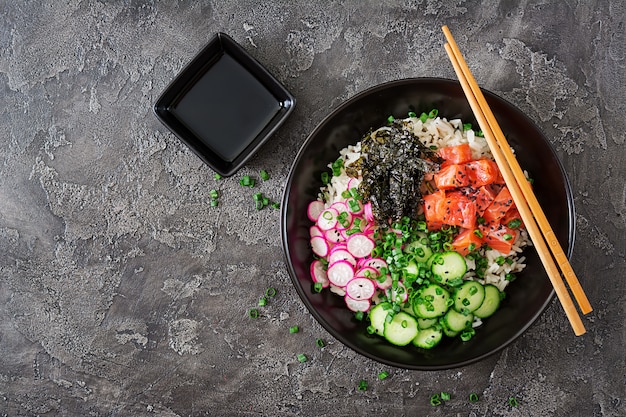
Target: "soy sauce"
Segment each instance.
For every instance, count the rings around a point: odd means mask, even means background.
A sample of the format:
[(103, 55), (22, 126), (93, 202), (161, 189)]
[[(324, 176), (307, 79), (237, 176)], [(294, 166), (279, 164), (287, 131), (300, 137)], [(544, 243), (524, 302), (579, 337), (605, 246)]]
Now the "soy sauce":
[(279, 111), (281, 107), (280, 103), (266, 87), (230, 55), (224, 53), (172, 108), (172, 113), (221, 158), (229, 162), (234, 160), (248, 146)]

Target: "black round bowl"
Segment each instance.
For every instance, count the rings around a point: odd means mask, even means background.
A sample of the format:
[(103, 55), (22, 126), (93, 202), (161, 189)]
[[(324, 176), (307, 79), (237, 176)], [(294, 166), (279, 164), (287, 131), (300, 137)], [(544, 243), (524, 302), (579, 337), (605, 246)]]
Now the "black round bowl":
[[(281, 223), (282, 241), (289, 272), (296, 290), (312, 315), (334, 337), (357, 352), (382, 363), (402, 368), (424, 370), (448, 369), (476, 362), (502, 349), (511, 343), (535, 322), (554, 296), (553, 289), (534, 248), (526, 248), (527, 267), (507, 289), (507, 296), (496, 314), (485, 321), (469, 342), (448, 338), (432, 350), (424, 350), (411, 346), (399, 347), (389, 344), (383, 338), (367, 334), (367, 320), (358, 321), (345, 306), (343, 299), (327, 290), (314, 293), (309, 268), (313, 256), (309, 243), (309, 228), (312, 224), (308, 219), (306, 213), (308, 203), (317, 197), (321, 184), (320, 173), (328, 170), (327, 165), (336, 159), (341, 149), (360, 140), (369, 129), (384, 125), (389, 115), (404, 117), (410, 110), (419, 114), (435, 108), (439, 110), (439, 115), (448, 119), (458, 118), (478, 126), (458, 81), (433, 78), (418, 78), (389, 82), (369, 89), (348, 100), (324, 119), (307, 139), (298, 153), (291, 169), (283, 196)], [(521, 166), (534, 178), (534, 190), (558, 239), (567, 255), (571, 255), (574, 239), (574, 209), (571, 189), (564, 171), (550, 143), (532, 121), (513, 105), (492, 93), (482, 90), (508, 141), (515, 151)]]

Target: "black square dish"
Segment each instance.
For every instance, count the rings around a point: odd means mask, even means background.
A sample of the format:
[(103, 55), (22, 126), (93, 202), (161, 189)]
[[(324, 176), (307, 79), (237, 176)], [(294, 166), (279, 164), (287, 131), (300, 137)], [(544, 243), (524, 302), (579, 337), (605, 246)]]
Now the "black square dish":
[(167, 127), (217, 173), (226, 176), (234, 174), (282, 124), (294, 108), (295, 99), (266, 69), (229, 36), (223, 33), (217, 33), (204, 49), (183, 69), (164, 91), (154, 106), (154, 111), (162, 123)]

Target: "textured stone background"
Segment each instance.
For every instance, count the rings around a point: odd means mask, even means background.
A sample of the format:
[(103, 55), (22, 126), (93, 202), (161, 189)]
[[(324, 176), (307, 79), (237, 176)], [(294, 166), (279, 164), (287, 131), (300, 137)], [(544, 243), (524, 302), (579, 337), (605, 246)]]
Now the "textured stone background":
[[(395, 416), (626, 416), (626, 327), (625, 320), (626, 110), (625, 9), (622, 1), (347, 1), (343, 2), (279, 1), (0, 1), (0, 416), (346, 416), (384, 413)], [(442, 24), (449, 24), (481, 85), (513, 102), (539, 124), (552, 141), (571, 180), (577, 212), (577, 238), (572, 263), (595, 309), (584, 321), (589, 333), (576, 339), (556, 301), (525, 335), (499, 354), (477, 364), (449, 371), (423, 372), (390, 369), (362, 357), (333, 340), (308, 314), (292, 287), (284, 265), (279, 236), (279, 210), (253, 208), (250, 189), (238, 186), (238, 176), (217, 182), (207, 167), (160, 125), (150, 109), (163, 88), (218, 30), (228, 33), (282, 81), (299, 101), (291, 118), (241, 172), (241, 176), (269, 168), (272, 178), (255, 189), (278, 201), (293, 158), (309, 132), (326, 114), (357, 92), (383, 81), (416, 76), (455, 77), (443, 48)], [(270, 285), (279, 290), (258, 320), (250, 321), (246, 311)], [(442, 407), (432, 408), (428, 400), (432, 392), (448, 391), (454, 397)], [(209, 189), (221, 191), (220, 207), (210, 208)], [(356, 390), (360, 378), (371, 383), (366, 392)], [(324, 350), (314, 346), (317, 336), (329, 341)], [(376, 375), (385, 368), (392, 376), (377, 382)], [(514, 394), (521, 404), (513, 409), (506, 402)], [(477, 392), (482, 400), (469, 404), (468, 393)], [(305, 352), (311, 360), (302, 365), (295, 358)], [(301, 333), (288, 335), (288, 327), (299, 324)]]

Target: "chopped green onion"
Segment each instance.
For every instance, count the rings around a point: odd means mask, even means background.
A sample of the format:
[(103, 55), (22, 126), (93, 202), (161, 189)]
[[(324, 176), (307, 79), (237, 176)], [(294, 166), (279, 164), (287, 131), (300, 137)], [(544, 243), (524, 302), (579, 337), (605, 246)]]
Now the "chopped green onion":
[(255, 308), (249, 310), (249, 317), (252, 318), (258, 318), (259, 316), (259, 311)]
[(479, 396), (475, 393), (471, 393), (469, 396), (469, 401), (473, 403), (478, 401), (479, 400)]
[(496, 263), (501, 266), (502, 265), (505, 263), (505, 257), (501, 255), (502, 256), (498, 256), (495, 260)]
[(505, 280), (509, 281), (510, 282), (514, 281), (516, 279), (516, 275), (512, 273), (507, 273), (505, 276)]
[(433, 406), (438, 406), (442, 404), (441, 399), (439, 394), (432, 394), (430, 398), (430, 404)]
[(280, 203), (278, 202), (273, 202), (272, 204), (271, 202), (271, 207), (275, 209), (279, 209), (280, 207)]
[(436, 109), (432, 109), (428, 115), (429, 118), (436, 118), (438, 114), (438, 110)]
[(215, 207), (219, 205), (219, 201), (216, 199), (211, 199), (210, 201), (210, 205), (211, 207)]
[(269, 287), (266, 291), (266, 296), (271, 297), (269, 298), (273, 297), (277, 294), (277, 290), (274, 288), (273, 287)]
[(390, 115), (387, 120), (388, 122), (389, 123), (393, 123), (395, 119), (393, 115)]
[(218, 191), (214, 189), (213, 189), (209, 191), (209, 196), (213, 199), (219, 198), (218, 197)]
[(299, 326), (295, 325), (289, 328), (289, 333), (291, 334), (298, 333), (299, 331)]
[(297, 358), (300, 363), (303, 363), (307, 361), (308, 359), (306, 355), (304, 354), (299, 354), (298, 353)]
[(368, 386), (368, 385), (367, 381), (363, 380), (360, 380), (357, 388), (359, 391), (363, 391), (367, 390)]
[(266, 306), (267, 304), (267, 298), (265, 297), (261, 297), (259, 300), (258, 305), (261, 306)]
[(314, 292), (319, 293), (322, 291), (323, 287), (322, 283), (318, 282), (314, 284), (313, 287)]
[(441, 400), (446, 401), (450, 400), (451, 399), (451, 395), (449, 393), (445, 392), (441, 392), (440, 396)]
[(260, 175), (261, 179), (265, 181), (269, 180), (270, 177), (267, 171), (265, 170), (260, 170)]
[(325, 347), (326, 344), (325, 343), (323, 339), (319, 338), (317, 338), (316, 341), (316, 345), (321, 348)]
[(473, 232), (475, 236), (476, 235), (479, 238), (483, 238), (483, 234), (479, 229), (475, 229)]
[(519, 228), (521, 225), (521, 220), (516, 218), (508, 222), (507, 226), (512, 229)]
[(378, 375), (378, 379), (381, 380), (382, 380), (386, 379), (389, 375), (390, 374), (386, 371), (381, 371)]
[(246, 176), (243, 176), (239, 183), (241, 184), (239, 185), (250, 187), (254, 187), (255, 183), (255, 180), (249, 176), (248, 175), (244, 175)]
[(475, 329), (474, 331), (473, 327), (462, 332), (460, 337), (462, 341), (464, 341), (465, 342), (470, 340), (475, 334)]
[(484, 137), (484, 132), (483, 134), (482, 130), (480, 130), (476, 132), (475, 135), (479, 137)]
[(425, 123), (426, 122), (428, 118), (428, 114), (427, 114), (423, 112), (420, 116), (420, 121), (421, 119), (422, 123)]
[(508, 400), (509, 405), (512, 407), (517, 407), (519, 404), (518, 400), (514, 397), (510, 397)]
[(214, 175), (214, 179), (218, 180), (222, 179), (222, 177), (219, 173), (215, 173)]
[(463, 125), (463, 131), (466, 131), (472, 129), (472, 124), (470, 123), (466, 123), (464, 124)]
[(408, 117), (414, 118), (417, 117), (416, 113), (412, 111), (409, 111), (408, 113)]
[(511, 234), (507, 233), (503, 235), (503, 239), (506, 241), (508, 241), (513, 239), (513, 236)]
[(329, 184), (330, 180), (330, 176), (328, 172), (322, 172), (321, 175), (321, 180), (323, 184), (324, 185), (325, 185)]
[(358, 320), (361, 321), (364, 317), (364, 313), (362, 311), (358, 311), (354, 313), (354, 317)]

